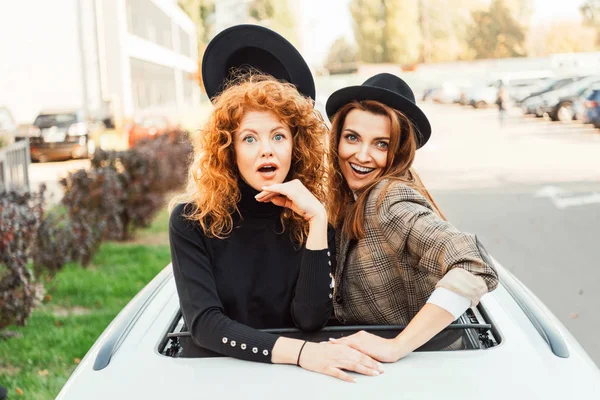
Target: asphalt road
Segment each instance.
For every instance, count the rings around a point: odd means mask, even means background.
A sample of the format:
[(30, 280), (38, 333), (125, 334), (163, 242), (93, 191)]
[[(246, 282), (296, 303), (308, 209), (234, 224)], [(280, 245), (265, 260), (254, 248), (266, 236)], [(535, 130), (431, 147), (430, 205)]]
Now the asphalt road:
[[(463, 230), (477, 234), (493, 256), (527, 285), (555, 314), (579, 341), (598, 365), (600, 365), (600, 343), (597, 332), (600, 328), (600, 256), (598, 242), (600, 238), (600, 130), (577, 123), (562, 124), (520, 115), (520, 110), (511, 110), (506, 126), (500, 127), (495, 109), (478, 110), (452, 105), (427, 104), (422, 105), (432, 123), (433, 134), (428, 144), (418, 152), (415, 166), (450, 221)], [(32, 164), (31, 177), (34, 184), (46, 182), (56, 202), (61, 196), (57, 181), (70, 170), (88, 167), (88, 160)]]
[(434, 128), (430, 148), (425, 147), (417, 153), (416, 168), (449, 220), (462, 230), (477, 234), (493, 256), (531, 289), (567, 327), (596, 363), (600, 366), (600, 343), (597, 332), (600, 328), (600, 155), (600, 131), (577, 123), (565, 124), (521, 116), (517, 110), (513, 110), (508, 124), (501, 130), (495, 109), (477, 110), (466, 107), (434, 105), (425, 106)]

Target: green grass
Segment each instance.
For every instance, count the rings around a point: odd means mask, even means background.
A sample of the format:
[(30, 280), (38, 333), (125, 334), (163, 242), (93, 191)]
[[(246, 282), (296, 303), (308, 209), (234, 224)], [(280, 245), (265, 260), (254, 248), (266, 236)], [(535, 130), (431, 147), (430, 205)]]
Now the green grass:
[(135, 242), (131, 243), (108, 242), (103, 244), (94, 258), (92, 265), (86, 269), (74, 264), (67, 265), (51, 282), (45, 283), (49, 299), (34, 311), (25, 327), (8, 327), (11, 332), (17, 332), (22, 336), (0, 341), (0, 384), (8, 388), (10, 399), (54, 399), (76, 366), (78, 360), (82, 358), (104, 329), (133, 296), (161, 270), (170, 260), (168, 244), (143, 244), (144, 237), (165, 236), (168, 218), (166, 210), (158, 215), (151, 227), (140, 232)]

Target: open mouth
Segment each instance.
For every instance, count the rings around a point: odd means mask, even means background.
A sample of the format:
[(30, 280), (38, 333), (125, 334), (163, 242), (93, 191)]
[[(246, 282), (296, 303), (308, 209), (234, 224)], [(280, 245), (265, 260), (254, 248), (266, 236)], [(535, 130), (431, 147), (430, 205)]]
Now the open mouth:
[(261, 175), (266, 176), (271, 176), (275, 174), (275, 173), (278, 168), (274, 163), (266, 163), (264, 164), (259, 165), (257, 170)]
[(351, 168), (358, 174), (362, 175), (366, 175), (370, 173), (375, 170), (375, 168), (371, 168), (360, 166), (356, 164), (350, 163)]

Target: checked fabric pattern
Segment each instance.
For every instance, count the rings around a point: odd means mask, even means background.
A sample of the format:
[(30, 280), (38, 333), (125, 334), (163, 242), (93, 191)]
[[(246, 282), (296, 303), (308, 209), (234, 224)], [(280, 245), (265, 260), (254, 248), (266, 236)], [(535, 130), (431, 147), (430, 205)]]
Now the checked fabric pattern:
[(334, 307), (336, 316), (342, 323), (365, 324), (407, 324), (423, 306), (436, 287), (444, 287), (470, 299), (473, 306), (477, 305), (482, 295), (496, 288), (498, 277), (490, 257), (474, 235), (460, 232), (451, 224), (438, 216), (429, 202), (415, 190), (399, 182), (391, 182), (383, 194), (388, 181), (383, 180), (370, 194), (365, 207), (365, 237), (357, 241), (346, 238), (342, 230), (338, 230), (338, 264), (335, 275)]

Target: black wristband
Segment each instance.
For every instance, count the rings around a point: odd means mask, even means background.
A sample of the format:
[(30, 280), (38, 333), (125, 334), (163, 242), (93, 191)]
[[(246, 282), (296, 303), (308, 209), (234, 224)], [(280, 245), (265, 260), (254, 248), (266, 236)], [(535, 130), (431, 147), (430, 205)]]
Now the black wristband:
[(299, 366), (300, 366), (300, 358), (304, 347), (307, 343), (307, 341), (304, 341), (304, 342), (301, 347), (299, 352), (296, 365)]

